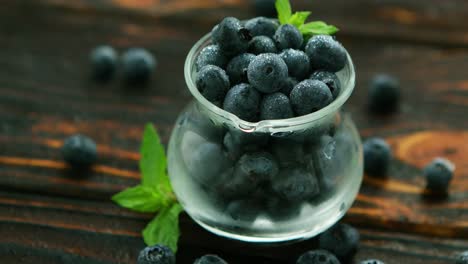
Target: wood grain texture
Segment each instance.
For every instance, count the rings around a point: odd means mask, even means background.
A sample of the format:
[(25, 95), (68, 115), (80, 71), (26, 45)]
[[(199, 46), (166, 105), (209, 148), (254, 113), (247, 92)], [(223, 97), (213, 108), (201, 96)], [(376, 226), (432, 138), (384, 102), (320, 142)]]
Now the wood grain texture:
[[(191, 99), (182, 76), (184, 58), (193, 43), (212, 27), (216, 20), (228, 14), (246, 17), (253, 15), (246, 1), (168, 1), (92, 0), (66, 1), (57, 0), (23, 1), (5, 0), (0, 12), (0, 154), (0, 256), (8, 263), (133, 263), (138, 250), (143, 246), (139, 233), (151, 216), (133, 213), (118, 208), (109, 201), (111, 195), (140, 181), (137, 164), (139, 143), (144, 123), (153, 121), (166, 144), (176, 116)], [(352, 56), (357, 69), (358, 84), (346, 108), (356, 122), (363, 137), (382, 136), (390, 142), (395, 155), (387, 179), (366, 177), (360, 195), (344, 220), (361, 228), (363, 239), (357, 258), (378, 257), (389, 263), (449, 263), (454, 253), (467, 249), (468, 229), (468, 123), (466, 116), (468, 101), (468, 50), (461, 48), (468, 43), (463, 13), (468, 10), (466, 3), (456, 0), (431, 5), (423, 1), (376, 1), (364, 0), (343, 2), (331, 1), (311, 1), (317, 16), (343, 27), (343, 32), (338, 35)], [(314, 240), (280, 248), (257, 248), (215, 237), (202, 230), (184, 215), (182, 222), (181, 263), (191, 263), (195, 257), (208, 252), (218, 253), (235, 263), (287, 263), (316, 244)], [(105, 85), (98, 85), (89, 81), (88, 54), (93, 47), (104, 43), (111, 44), (121, 52), (131, 46), (144, 46), (157, 56), (159, 67), (148, 87), (124, 87), (119, 78)], [(398, 113), (388, 116), (376, 116), (369, 114), (366, 108), (367, 82), (377, 72), (387, 72), (399, 77), (402, 84), (402, 104)], [(86, 172), (72, 172), (61, 159), (59, 148), (64, 138), (76, 132), (91, 136), (98, 143), (99, 163)], [(421, 169), (436, 156), (448, 157), (457, 167), (449, 196), (435, 201), (425, 189)], [(298, 7), (304, 7), (304, 1), (293, 2)], [(31, 22), (21, 23), (26, 18)]]

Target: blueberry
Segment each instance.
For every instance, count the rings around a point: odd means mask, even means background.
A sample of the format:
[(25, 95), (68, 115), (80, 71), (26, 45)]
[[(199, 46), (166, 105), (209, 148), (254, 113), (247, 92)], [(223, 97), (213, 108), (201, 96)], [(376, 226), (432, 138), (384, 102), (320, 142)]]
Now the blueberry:
[(123, 54), (122, 62), (123, 64), (123, 74), (124, 78), (127, 83), (143, 83), (149, 80), (150, 77), (156, 66), (156, 61), (150, 52), (142, 48), (131, 48)]
[(307, 252), (300, 256), (296, 263), (297, 264), (340, 264), (340, 261), (331, 253), (325, 250), (313, 250)]
[(90, 56), (92, 69), (92, 76), (95, 80), (102, 81), (106, 81), (110, 79), (115, 74), (117, 63), (117, 54), (115, 50), (110, 46), (100, 46), (95, 48), (92, 52)]
[(274, 157), (270, 153), (264, 152), (257, 152), (255, 153), (247, 153), (242, 156), (236, 164), (235, 171), (236, 176), (251, 178), (256, 182), (263, 182), (267, 181), (271, 179), (277, 175), (279, 171), (278, 165)]
[(215, 44), (219, 45), (223, 53), (229, 56), (234, 56), (241, 53), (246, 51), (248, 47), (248, 43), (252, 38), (249, 32), (246, 28), (242, 27), (241, 22), (237, 19), (233, 17), (225, 17), (219, 24), (213, 28), (212, 33), (212, 39)]
[(145, 248), (140, 252), (137, 260), (137, 264), (174, 264), (176, 263), (174, 254), (171, 250), (171, 249), (165, 246), (161, 245), (155, 245), (153, 246), (149, 246)]
[(241, 119), (248, 121), (253, 122), (258, 120), (259, 107), (260, 103), (260, 95), (257, 90), (248, 84), (243, 83), (235, 86), (230, 89), (225, 97), (223, 105), (223, 109), (237, 116)]
[(378, 113), (388, 113), (393, 111), (397, 109), (399, 101), (400, 95), (400, 89), (398, 80), (392, 76), (385, 74), (379, 74), (374, 77), (371, 82), (369, 87), (368, 96), (368, 104), (371, 111)]
[(202, 49), (198, 55), (196, 59), (195, 66), (196, 64), (196, 70), (198, 71), (202, 68), (207, 65), (214, 65), (223, 68), (226, 66), (228, 59), (221, 50), (219, 46), (217, 45), (209, 45)]
[(466, 251), (461, 253), (457, 256), (457, 258), (456, 259), (455, 264), (468, 264), (468, 251)]
[(226, 264), (228, 263), (219, 257), (220, 256), (214, 255), (205, 255), (200, 258), (196, 260), (195, 260), (194, 264)]
[(229, 90), (230, 86), (229, 78), (223, 69), (213, 65), (207, 65), (202, 68), (197, 74), (196, 79), (196, 85), (201, 94), (208, 100), (216, 105), (221, 105), (228, 90)]
[(280, 198), (274, 196), (272, 193), (266, 200), (266, 207), (268, 216), (274, 221), (286, 221), (292, 219), (296, 217), (300, 214), (301, 210), (301, 206), (299, 203), (287, 201)]
[(334, 138), (328, 135), (320, 136), (320, 139), (312, 155), (312, 160), (308, 160), (308, 168), (310, 171), (314, 171), (317, 176), (319, 182), (320, 190), (324, 193), (328, 192), (335, 187), (337, 179), (336, 178), (339, 173), (340, 165), (341, 167), (340, 160), (336, 157), (337, 153), (337, 144)]
[(351, 226), (346, 224), (338, 223), (320, 235), (319, 240), (319, 247), (329, 251), (336, 255), (341, 261), (347, 260), (352, 258), (356, 251), (359, 243), (360, 237), (359, 232), (355, 228)]
[(277, 17), (277, 12), (275, 6), (275, 0), (255, 0), (254, 3), (255, 13), (262, 16), (274, 18), (275, 17)]
[(278, 28), (278, 22), (272, 19), (271, 19), (264, 17), (258, 17), (251, 19), (245, 23), (245, 28), (247, 28), (253, 37), (258, 36), (266, 36), (272, 38), (275, 33), (277, 28)]
[(292, 140), (284, 139), (274, 139), (271, 144), (271, 150), (282, 167), (291, 167), (297, 164), (301, 164), (305, 155), (304, 150), (302, 143), (296, 142)]
[(368, 259), (370, 260), (365, 260), (360, 262), (360, 264), (385, 264), (384, 262), (379, 260), (373, 259)]
[(344, 68), (346, 63), (347, 59), (346, 51), (342, 45), (330, 36), (326, 35), (318, 35), (311, 38), (308, 42), (305, 48), (305, 51), (309, 57), (311, 62), (312, 69), (317, 70), (323, 70), (332, 72), (336, 72)]
[(278, 49), (278, 50), (282, 50), (290, 48), (295, 49), (300, 49), (302, 45), (303, 41), (303, 37), (301, 33), (295, 26), (289, 24), (285, 24), (278, 27), (273, 37), (274, 40)]
[(227, 151), (227, 152), (231, 159), (237, 160), (243, 152), (253, 152), (257, 151), (262, 148), (267, 144), (269, 139), (268, 134), (262, 133), (249, 133), (241, 132), (233, 130), (226, 133), (223, 140), (224, 147)]
[(226, 72), (229, 77), (231, 84), (235, 84), (244, 83), (248, 82), (247, 75), (247, 70), (250, 63), (256, 56), (254, 54), (248, 53), (244, 53), (235, 57), (228, 63), (226, 68)]
[(265, 53), (259, 55), (253, 59), (248, 68), (247, 74), (249, 82), (259, 91), (265, 93), (272, 93), (278, 91), (281, 87), (281, 81), (288, 77), (288, 68), (286, 64), (279, 55), (271, 53)]
[(391, 150), (389, 145), (383, 139), (379, 138), (371, 138), (366, 140), (363, 144), (364, 160), (364, 171), (368, 174), (372, 176), (381, 176), (385, 175), (388, 169), (392, 156)]
[(302, 168), (298, 167), (292, 167), (281, 170), (277, 177), (273, 180), (272, 187), (275, 193), (280, 197), (288, 201), (295, 202), (300, 202), (313, 197), (319, 194), (319, 189), (318, 182), (315, 176), (306, 170)]
[(201, 112), (196, 106), (189, 111), (185, 113), (185, 118), (179, 121), (179, 125), (186, 127), (189, 131), (193, 131), (195, 133), (199, 135), (207, 140), (214, 142), (221, 142), (224, 135), (224, 131), (222, 127), (216, 126), (210, 118), (206, 114)]
[(324, 82), (328, 87), (333, 95), (333, 99), (336, 99), (339, 95), (341, 91), (341, 83), (338, 77), (334, 73), (320, 70), (315, 72), (310, 76), (310, 79), (317, 80)]
[(261, 205), (260, 205), (255, 201), (253, 201), (249, 199), (246, 199), (242, 200), (235, 200), (230, 202), (227, 206), (224, 212), (226, 214), (233, 219), (237, 221), (243, 221), (252, 222), (258, 217), (259, 213), (261, 210)]
[(446, 193), (448, 189), (451, 180), (453, 176), (453, 172), (454, 168), (453, 164), (449, 161), (441, 158), (436, 158), (429, 164), (425, 167), (423, 172), (426, 179), (427, 185), (427, 189), (431, 190), (435, 192), (439, 192)]
[(310, 67), (310, 60), (308, 56), (304, 52), (300, 50), (290, 49), (285, 49), (280, 55), (283, 60), (284, 60), (288, 67), (289, 75), (299, 80), (303, 80), (305, 78), (309, 75)]
[(291, 103), (296, 114), (301, 115), (305, 115), (319, 110), (330, 104), (333, 100), (332, 95), (327, 85), (321, 81), (313, 80), (308, 79), (301, 82), (294, 87), (290, 94)]
[(206, 142), (201, 144), (195, 149), (194, 149), (192, 154), (186, 165), (191, 176), (199, 183), (206, 186), (214, 182), (220, 174), (225, 168), (229, 167), (229, 161), (221, 146), (217, 144), (210, 142)]
[(78, 168), (84, 168), (91, 165), (96, 161), (97, 157), (97, 148), (95, 142), (90, 138), (80, 134), (76, 134), (65, 139), (64, 143), (61, 149), (62, 155), (65, 161), (69, 163), (72, 166)]
[(278, 92), (271, 94), (265, 95), (262, 100), (260, 106), (260, 119), (265, 120), (284, 119), (294, 117), (294, 115), (288, 96)]
[(276, 53), (276, 47), (272, 39), (266, 36), (256, 36), (250, 42), (249, 41), (248, 52), (258, 55), (258, 54), (267, 53)]
[(280, 90), (278, 91), (288, 96), (290, 96), (290, 94), (293, 89), (298, 83), (298, 82), (295, 78), (291, 77), (289, 77), (287, 78), (282, 80), (280, 84), (281, 86)]

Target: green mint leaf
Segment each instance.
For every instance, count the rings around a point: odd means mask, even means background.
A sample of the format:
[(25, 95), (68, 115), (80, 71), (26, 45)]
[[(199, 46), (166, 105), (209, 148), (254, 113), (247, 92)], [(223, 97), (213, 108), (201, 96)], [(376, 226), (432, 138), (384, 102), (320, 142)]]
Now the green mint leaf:
[(311, 13), (312, 12), (306, 11), (301, 11), (299, 12), (295, 12), (288, 20), (288, 24), (294, 25), (295, 26), (299, 28), (299, 27), (303, 25)]
[(141, 156), (139, 164), (142, 175), (142, 185), (157, 187), (155, 186), (170, 186), (168, 178), (166, 172), (166, 158), (164, 148), (160, 141), (160, 139), (153, 125), (148, 123), (145, 128), (142, 141), (140, 150)]
[(282, 24), (287, 24), (292, 14), (291, 6), (289, 0), (276, 0), (275, 5), (278, 15), (279, 22)]
[(331, 35), (337, 32), (339, 30), (335, 26), (326, 24), (325, 22), (321, 21), (313, 21), (315, 22), (310, 22), (303, 25), (299, 27), (299, 31), (304, 35), (322, 35), (320, 34), (327, 35)]
[(178, 203), (174, 203), (171, 207), (166, 207), (160, 211), (158, 215), (146, 226), (142, 233), (145, 243), (150, 246), (157, 244), (162, 244), (167, 246), (173, 250), (173, 252), (177, 252), (177, 245), (180, 234), (179, 225), (179, 215), (183, 210), (182, 206)]
[(145, 186), (141, 185), (137, 185), (137, 186), (126, 189), (119, 193), (115, 194), (112, 198), (114, 202), (123, 207), (134, 211), (147, 213), (151, 212), (155, 212), (159, 210), (163, 205), (165, 203), (163, 197), (159, 193), (155, 192), (152, 188)]

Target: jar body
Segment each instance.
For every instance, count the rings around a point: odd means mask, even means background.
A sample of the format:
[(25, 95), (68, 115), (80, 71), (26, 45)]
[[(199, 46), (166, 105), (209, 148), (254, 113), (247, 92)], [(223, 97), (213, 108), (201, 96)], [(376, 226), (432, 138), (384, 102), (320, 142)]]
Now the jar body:
[[(361, 143), (358, 133), (349, 115), (337, 111), (307, 124), (300, 129), (295, 128), (286, 133), (287, 127), (283, 127), (281, 133), (266, 129), (260, 132), (253, 132), (221, 122), (199, 103), (193, 101), (179, 116), (171, 137), (168, 154), (168, 170), (175, 193), (188, 214), (199, 224), (213, 233), (235, 239), (254, 242), (276, 242), (305, 239), (317, 235), (338, 221), (350, 207), (358, 192), (362, 180), (363, 166)], [(267, 155), (275, 162), (277, 169), (266, 168), (242, 164), (244, 156)], [(271, 174), (266, 177), (260, 173), (263, 169)]]

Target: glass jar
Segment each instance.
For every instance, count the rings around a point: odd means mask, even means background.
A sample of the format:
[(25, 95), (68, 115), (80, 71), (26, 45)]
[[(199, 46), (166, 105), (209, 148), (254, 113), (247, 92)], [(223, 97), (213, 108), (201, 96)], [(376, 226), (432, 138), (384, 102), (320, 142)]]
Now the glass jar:
[(316, 112), (303, 116), (280, 120), (266, 120), (254, 123), (245, 121), (211, 103), (200, 94), (194, 82), (196, 57), (203, 48), (210, 44), (210, 35), (205, 35), (189, 52), (185, 65), (185, 78), (189, 89), (195, 99), (179, 116), (171, 136), (168, 152), (168, 171), (176, 196), (190, 217), (207, 230), (224, 237), (252, 242), (277, 242), (306, 239), (322, 232), (338, 221), (350, 207), (358, 192), (363, 176), (363, 161), (360, 137), (349, 115), (342, 112), (341, 108), (353, 91), (355, 82), (354, 66), (349, 55), (344, 69), (337, 73), (342, 85), (341, 93), (331, 104)]

